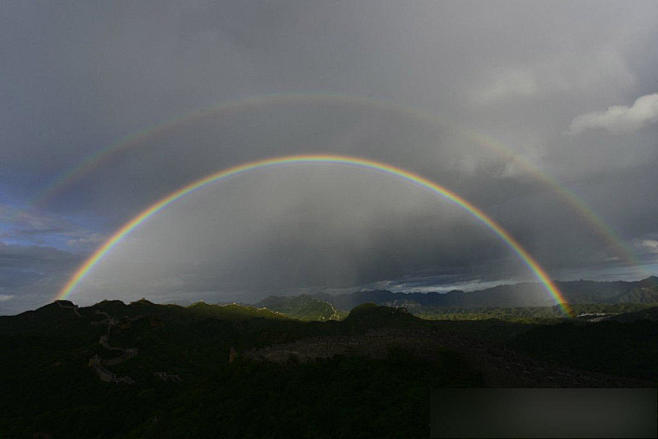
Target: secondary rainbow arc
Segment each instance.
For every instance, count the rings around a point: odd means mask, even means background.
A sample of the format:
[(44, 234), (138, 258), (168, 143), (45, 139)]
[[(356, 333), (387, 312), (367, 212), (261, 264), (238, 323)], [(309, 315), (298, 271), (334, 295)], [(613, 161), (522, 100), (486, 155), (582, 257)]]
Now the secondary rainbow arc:
[(67, 298), (94, 266), (127, 235), (149, 218), (162, 210), (170, 204), (193, 191), (211, 183), (252, 170), (286, 164), (309, 164), (316, 163), (339, 164), (367, 168), (400, 178), (439, 195), (462, 207), (491, 230), (513, 250), (541, 283), (554, 300), (568, 316), (574, 315), (567, 302), (558, 288), (538, 262), (522, 246), (510, 233), (476, 206), (457, 194), (442, 186), (415, 173), (384, 163), (362, 158), (334, 155), (293, 155), (266, 159), (242, 164), (222, 170), (195, 181), (171, 193), (150, 206), (120, 228), (87, 259), (75, 272), (57, 294), (56, 300)]
[(70, 184), (100, 166), (118, 153), (140, 145), (152, 138), (166, 134), (169, 128), (181, 125), (209, 115), (245, 111), (267, 105), (303, 102), (319, 102), (329, 104), (342, 104), (359, 105), (386, 110), (391, 110), (410, 115), (431, 124), (441, 123), (455, 129), (467, 138), (500, 154), (516, 164), (542, 183), (556, 192), (582, 218), (591, 225), (610, 247), (615, 249), (623, 261), (630, 266), (637, 266), (641, 265), (630, 248), (625, 244), (615, 231), (582, 200), (577, 194), (561, 185), (553, 178), (500, 142), (489, 136), (485, 136), (472, 130), (463, 129), (457, 124), (439, 117), (430, 111), (369, 97), (324, 93), (289, 93), (246, 97), (242, 99), (223, 102), (216, 106), (186, 113), (163, 123), (152, 126), (97, 151), (87, 157), (54, 180), (29, 202), (25, 210), (35, 208), (47, 203), (50, 199)]

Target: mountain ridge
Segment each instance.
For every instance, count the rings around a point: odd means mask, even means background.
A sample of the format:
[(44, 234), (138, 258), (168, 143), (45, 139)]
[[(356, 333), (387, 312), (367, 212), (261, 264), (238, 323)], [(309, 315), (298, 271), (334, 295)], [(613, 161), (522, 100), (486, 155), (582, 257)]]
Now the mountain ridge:
[[(506, 285), (500, 285), (470, 292), (459, 290), (452, 290), (446, 293), (430, 292), (426, 293), (414, 292), (393, 292), (386, 290), (367, 290), (335, 295), (324, 293), (312, 294), (311, 297), (330, 303), (340, 311), (347, 311), (363, 303), (372, 303), (388, 306), (404, 306), (412, 310), (427, 307), (451, 307), (470, 308), (493, 307), (526, 307), (551, 306), (555, 305), (554, 299), (548, 295), (541, 284), (528, 282)], [(555, 282), (567, 301), (574, 304), (607, 304), (630, 303), (649, 304), (658, 303), (658, 276), (650, 276), (637, 281), (600, 281), (584, 280)]]

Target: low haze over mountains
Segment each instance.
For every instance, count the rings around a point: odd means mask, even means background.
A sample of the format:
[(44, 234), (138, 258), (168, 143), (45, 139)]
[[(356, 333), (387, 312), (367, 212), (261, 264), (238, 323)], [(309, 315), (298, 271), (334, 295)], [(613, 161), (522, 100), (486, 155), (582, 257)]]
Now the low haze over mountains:
[[(270, 297), (256, 304), (285, 313), (290, 312), (294, 315), (303, 315), (305, 307), (311, 310), (312, 299), (330, 304), (338, 310), (347, 311), (363, 303), (374, 303), (387, 306), (403, 306), (413, 311), (429, 308), (451, 307), (456, 308), (511, 307), (538, 307), (553, 306), (555, 302), (541, 285), (534, 283), (521, 283), (523, 284), (503, 285), (472, 292), (456, 290), (445, 293), (395, 293), (384, 290), (361, 291), (352, 293), (335, 295), (323, 294), (297, 296), (298, 300), (296, 304), (291, 297)], [(639, 304), (658, 303), (658, 277), (651, 276), (645, 279), (633, 282), (621, 281), (606, 282), (586, 281), (555, 282), (568, 302), (572, 304), (611, 304), (634, 303)], [(329, 319), (333, 311), (328, 306), (323, 315)]]

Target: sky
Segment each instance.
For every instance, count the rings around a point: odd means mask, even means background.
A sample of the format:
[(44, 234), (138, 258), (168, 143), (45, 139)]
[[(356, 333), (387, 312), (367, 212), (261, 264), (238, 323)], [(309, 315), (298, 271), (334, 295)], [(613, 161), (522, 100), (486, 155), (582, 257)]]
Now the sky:
[[(469, 200), (507, 230), (555, 279), (639, 279), (658, 272), (658, 51), (658, 4), (654, 1), (312, 1), (145, 1), (3, 2), (0, 6), (0, 245), (0, 314), (13, 314), (49, 303), (79, 266), (122, 225), (171, 192), (209, 174), (248, 161), (293, 154), (340, 154), (375, 160), (418, 173)], [(74, 289), (70, 299), (83, 305), (106, 299), (134, 300), (144, 297), (157, 302), (253, 302), (271, 294), (386, 288), (396, 291), (444, 291), (452, 288), (475, 289), (500, 283), (533, 280), (533, 275), (505, 243), (462, 207), (393, 176), (334, 164), (311, 164), (259, 169), (207, 186), (167, 206), (119, 242)]]

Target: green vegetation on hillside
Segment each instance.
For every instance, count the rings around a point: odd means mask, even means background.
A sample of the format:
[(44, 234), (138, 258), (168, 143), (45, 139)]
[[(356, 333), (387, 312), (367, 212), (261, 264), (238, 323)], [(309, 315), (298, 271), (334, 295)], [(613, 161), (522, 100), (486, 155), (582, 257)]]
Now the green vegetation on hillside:
[(215, 305), (207, 304), (203, 302), (198, 302), (187, 307), (188, 310), (198, 316), (211, 318), (215, 318), (229, 320), (240, 320), (252, 318), (282, 319), (286, 317), (272, 308), (268, 309), (237, 304)]
[[(302, 437), (427, 436), (428, 393), (431, 386), (462, 385), (481, 385), (481, 378), (459, 355), (446, 349), (437, 352), (433, 360), (421, 359), (401, 348), (392, 349), (385, 358), (372, 358), (350, 355), (299, 363), (292, 356), (289, 362), (280, 364), (253, 360), (242, 354), (259, 347), (288, 342), (312, 335), (326, 336), (358, 334), (373, 322), (380, 326), (387, 310), (375, 306), (376, 319), (369, 313), (356, 312), (347, 323), (307, 323), (285, 319), (249, 307), (197, 305), (191, 307), (165, 306), (142, 302), (125, 305), (119, 302), (105, 302), (79, 310), (80, 316), (55, 304), (21, 316), (0, 318), (0, 349), (7, 354), (0, 357), (1, 394), (0, 399), (0, 437), (23, 437), (42, 432), (57, 437), (78, 438), (280, 437)], [(108, 314), (117, 322), (111, 326), (109, 345), (139, 350), (136, 357), (107, 368), (118, 376), (130, 376), (133, 384), (102, 382), (90, 366), (90, 358), (97, 355), (108, 360), (119, 355), (99, 345), (99, 339), (107, 330)], [(259, 317), (235, 318), (254, 311)]]
[(258, 303), (257, 306), (266, 308), (296, 319), (308, 321), (316, 321), (339, 320), (345, 317), (346, 313), (339, 312), (333, 305), (327, 302), (313, 297), (309, 295), (302, 295), (298, 296), (271, 296)]
[[(343, 321), (299, 321), (266, 309), (237, 305), (159, 305), (143, 300), (127, 304), (109, 300), (84, 309), (62, 301), (16, 316), (0, 318), (0, 437), (31, 437), (39, 433), (68, 438), (343, 437), (428, 437), (429, 389), (447, 386), (485, 386), (501, 384), (516, 386), (646, 386), (658, 381), (658, 308), (647, 308), (613, 317), (618, 320), (593, 323), (576, 319), (521, 320), (524, 312), (531, 316), (552, 312), (552, 308), (523, 310), (482, 309), (483, 320), (422, 320), (405, 309), (366, 304), (355, 307)], [(632, 305), (597, 308), (583, 306), (582, 311), (615, 312)], [(517, 316), (511, 321), (490, 317), (497, 314), (504, 317)], [(470, 315), (454, 308), (448, 315)]]
[[(561, 308), (557, 306), (549, 307), (522, 307), (504, 308), (496, 307), (474, 308), (432, 307), (425, 307), (413, 313), (417, 317), (430, 320), (477, 320), (496, 319), (531, 323), (556, 321), (567, 318)], [(596, 303), (592, 304), (574, 304), (570, 306), (576, 316), (585, 316), (593, 314), (601, 314), (613, 316), (618, 314), (635, 312), (652, 308), (656, 305), (639, 303), (629, 303), (609, 304)]]

